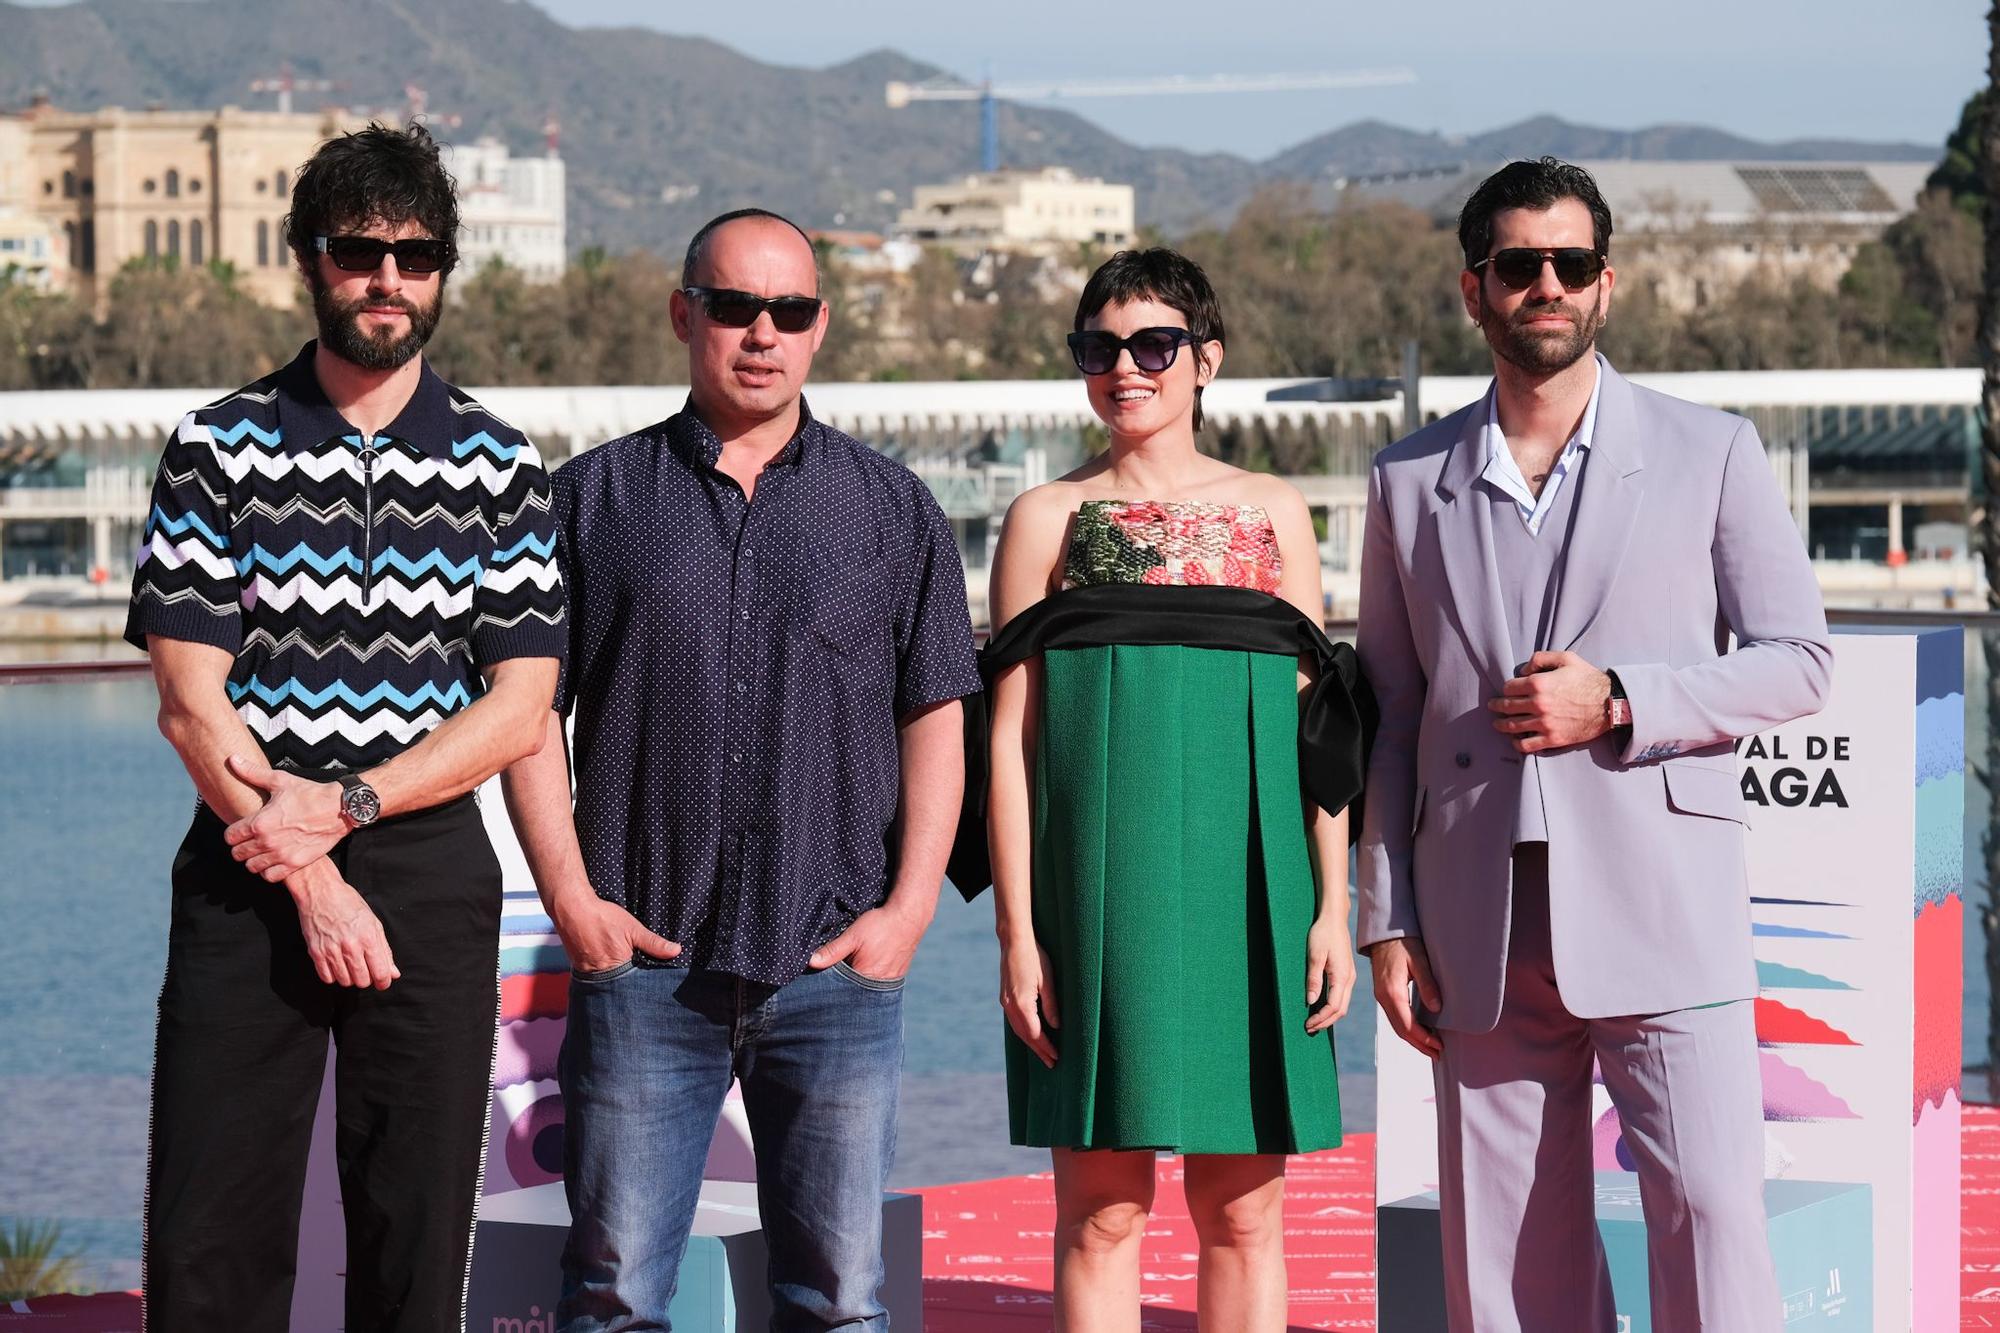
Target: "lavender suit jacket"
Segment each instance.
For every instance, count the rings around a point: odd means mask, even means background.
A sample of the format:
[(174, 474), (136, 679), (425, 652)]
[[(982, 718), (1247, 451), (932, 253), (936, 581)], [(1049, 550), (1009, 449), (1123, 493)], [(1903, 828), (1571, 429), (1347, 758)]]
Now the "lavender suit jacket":
[(1421, 936), (1443, 995), (1438, 1027), (1490, 1031), (1500, 1014), (1510, 915), (1511, 852), (1519, 804), (1541, 792), (1547, 827), (1552, 952), (1564, 1005), (1580, 1018), (1648, 1014), (1753, 996), (1756, 990), (1743, 845), (1744, 812), (1732, 740), (1817, 711), (1830, 685), (1831, 651), (1816, 578), (1754, 428), (1747, 420), (1635, 386), (1607, 366), (1548, 649), (1567, 649), (1618, 675), (1633, 706), (1631, 734), (1524, 759), (1494, 726), (1486, 704), (1530, 653), (1512, 646), (1492, 547), (1493, 506), (1479, 480), (1484, 400), (1428, 426), (1380, 453), (1370, 475), (1357, 648), (1383, 713), (1370, 764), (1360, 849), (1359, 946), (1403, 936)]

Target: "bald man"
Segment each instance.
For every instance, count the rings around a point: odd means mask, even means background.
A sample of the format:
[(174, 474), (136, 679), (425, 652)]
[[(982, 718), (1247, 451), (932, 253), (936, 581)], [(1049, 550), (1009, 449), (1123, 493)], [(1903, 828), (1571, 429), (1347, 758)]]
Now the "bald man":
[[(937, 504), (911, 471), (813, 419), (801, 391), (828, 325), (810, 240), (785, 218), (745, 209), (712, 220), (691, 240), (670, 317), (690, 356), (690, 398), (677, 416), (579, 455), (553, 477), (560, 561), (572, 588), (570, 653), (541, 753), (506, 773), (507, 801), (541, 894), (574, 966), (560, 1076), (566, 1107), (565, 1181), (572, 1213), (558, 1323), (566, 1333), (665, 1327), (716, 1121), (732, 1079), (740, 1079), (754, 1141), (776, 1330), (883, 1329), (880, 1199), (890, 1168), (902, 1052), (902, 983), (934, 909), (963, 788), (960, 698), (980, 688), (955, 537)], [(561, 739), (574, 713), (575, 809)]]

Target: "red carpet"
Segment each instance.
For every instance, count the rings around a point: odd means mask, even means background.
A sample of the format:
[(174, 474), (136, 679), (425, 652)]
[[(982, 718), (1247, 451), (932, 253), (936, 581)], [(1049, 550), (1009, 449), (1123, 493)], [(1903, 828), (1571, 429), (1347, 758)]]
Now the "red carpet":
[[(925, 1307), (928, 1333), (1024, 1333), (1050, 1326), (1052, 1196), (1045, 1175), (926, 1188)], [(1293, 1328), (1354, 1333), (1375, 1328), (1372, 1280), (1372, 1136), (1356, 1136), (1342, 1151), (1295, 1159), (1286, 1196)], [(1976, 1105), (1965, 1108), (1963, 1147), (1962, 1330), (2000, 1330), (2000, 1108)], [(1194, 1247), (1175, 1161), (1163, 1161), (1141, 1290), (1147, 1305), (1146, 1329), (1169, 1333), (1194, 1331)], [(137, 1296), (122, 1293), (0, 1304), (0, 1330), (40, 1333), (137, 1333)]]
[[(1051, 1326), (1053, 1198), (1047, 1175), (936, 1187), (925, 1191), (925, 1327), (928, 1333), (1022, 1333)], [(1295, 1158), (1288, 1175), (1286, 1203), (1292, 1325), (1304, 1329), (1373, 1330), (1373, 1135), (1361, 1135), (1340, 1151)], [(1179, 1159), (1161, 1160), (1155, 1206), (1149, 1225), (1141, 1291), (1147, 1309), (1146, 1330), (1194, 1330), (1196, 1240), (1186, 1212)]]

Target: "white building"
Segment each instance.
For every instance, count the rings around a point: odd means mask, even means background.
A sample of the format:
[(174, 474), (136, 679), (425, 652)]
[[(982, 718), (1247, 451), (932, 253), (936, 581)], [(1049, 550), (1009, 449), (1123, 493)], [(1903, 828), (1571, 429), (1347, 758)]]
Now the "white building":
[(1080, 178), (1066, 168), (1051, 167), (1038, 170), (1007, 170), (969, 175), (951, 183), (916, 187), (911, 207), (902, 211), (894, 230), (898, 237), (921, 244), (946, 246), (961, 254), (1013, 252), (1049, 255), (1086, 243), (1107, 252), (1131, 246), (1136, 230), (1134, 187), (1093, 178)]
[[(1922, 162), (1688, 161), (1619, 160), (1580, 160), (1596, 181), (1614, 218), (1613, 254), (1626, 282), (1643, 281), (1668, 305), (1683, 310), (1697, 309), (1720, 293), (1759, 276), (1787, 283), (1800, 277), (1829, 289), (1835, 287), (1861, 247), (1915, 209), (1932, 164)], [(1330, 180), (1336, 199), (1396, 201), (1417, 208), (1442, 225), (1452, 224), (1470, 192), (1502, 163), (1496, 161)]]
[(555, 282), (566, 268), (566, 194), (564, 161), (552, 150), (543, 157), (515, 158), (499, 140), (483, 137), (471, 143), (445, 146), (443, 160), (458, 184), (461, 224), (458, 242), (462, 269), (471, 274), (497, 260), (523, 273), (530, 282)]
[(46, 218), (0, 205), (0, 284), (14, 283), (45, 292), (54, 289), (58, 272), (67, 259), (53, 228)]

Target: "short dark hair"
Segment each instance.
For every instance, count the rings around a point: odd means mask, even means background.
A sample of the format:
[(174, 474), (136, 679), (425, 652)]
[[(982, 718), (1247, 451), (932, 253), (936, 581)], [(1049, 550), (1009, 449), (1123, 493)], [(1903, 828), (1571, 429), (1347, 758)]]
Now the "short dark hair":
[(799, 225), (783, 215), (759, 207), (747, 207), (729, 211), (709, 220), (692, 236), (685, 253), (681, 275), (681, 286), (696, 285), (695, 273), (711, 237), (719, 229), (729, 223), (748, 218), (766, 218), (782, 223), (798, 233), (814, 256), (815, 278), (815, 295), (819, 287), (818, 251), (811, 238)]
[[(1226, 344), (1224, 325), (1218, 297), (1203, 268), (1183, 254), (1165, 247), (1118, 251), (1092, 274), (1081, 293), (1074, 320), (1074, 330), (1082, 331), (1087, 321), (1108, 306), (1151, 300), (1174, 309), (1184, 317), (1197, 353), (1209, 341)], [(1195, 430), (1202, 429), (1201, 387), (1196, 387), (1193, 416)]]
[(1523, 208), (1544, 211), (1569, 198), (1582, 203), (1592, 216), (1594, 250), (1608, 257), (1613, 225), (1610, 210), (1589, 171), (1548, 155), (1538, 159), (1512, 161), (1482, 181), (1467, 199), (1459, 215), (1458, 234), (1467, 269), (1490, 256), (1494, 218), (1501, 210)]
[(441, 162), (439, 146), (422, 124), (412, 123), (402, 130), (371, 122), (365, 129), (338, 135), (323, 143), (297, 174), (284, 227), (290, 249), (310, 274), (316, 255), (315, 238), (378, 222), (393, 225), (415, 221), (435, 239), (447, 241), (452, 248), (441, 276), (455, 266), (459, 216), (455, 184)]

